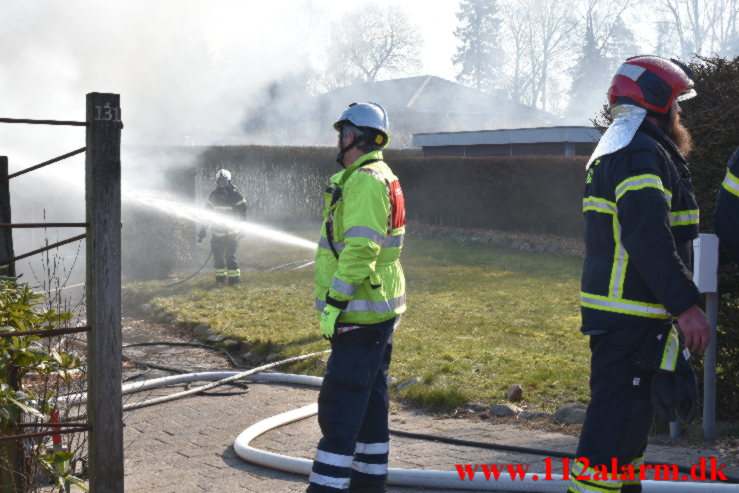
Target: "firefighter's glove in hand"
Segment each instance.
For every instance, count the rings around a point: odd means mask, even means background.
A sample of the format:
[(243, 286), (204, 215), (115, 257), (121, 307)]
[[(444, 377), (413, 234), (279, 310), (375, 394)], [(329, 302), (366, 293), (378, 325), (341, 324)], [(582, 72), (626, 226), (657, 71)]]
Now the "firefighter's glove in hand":
[(320, 322), (320, 329), (324, 338), (330, 340), (334, 335), (337, 320), (342, 311), (341, 309), (330, 305), (327, 305), (322, 312)]
[(202, 229), (198, 232), (197, 237), (197, 242), (200, 243), (203, 241), (206, 235), (206, 233), (204, 229)]

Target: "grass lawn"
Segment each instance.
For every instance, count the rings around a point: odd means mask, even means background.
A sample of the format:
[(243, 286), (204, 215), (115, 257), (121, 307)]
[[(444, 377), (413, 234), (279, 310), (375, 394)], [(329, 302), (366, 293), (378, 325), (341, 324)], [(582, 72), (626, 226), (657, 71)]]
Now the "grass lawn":
[[(505, 401), (505, 393), (510, 384), (519, 383), (524, 387), (524, 404), (535, 409), (552, 410), (562, 403), (587, 400), (588, 355), (587, 338), (579, 333), (579, 278), (581, 259), (569, 256), (518, 253), (477, 245), (461, 245), (450, 240), (433, 240), (409, 237), (402, 258), (408, 285), (408, 309), (396, 334), (390, 375), (400, 383), (418, 376), (422, 382), (394, 394), (415, 404), (447, 410), (466, 402), (496, 403)], [(312, 270), (311, 266), (298, 270), (244, 271), (240, 286), (214, 288), (211, 275), (202, 275), (180, 286), (165, 288), (162, 282), (138, 283), (126, 285), (123, 297), (128, 307), (148, 303), (153, 307), (156, 319), (188, 325), (205, 323), (227, 337), (254, 342), (254, 351), (264, 355), (277, 353), (284, 357), (327, 349), (329, 344), (321, 338), (313, 303)], [(262, 247), (246, 246), (240, 258), (246, 266), (261, 269), (313, 256), (306, 250), (271, 244)], [(308, 362), (291, 367), (290, 371), (321, 374), (320, 365)]]

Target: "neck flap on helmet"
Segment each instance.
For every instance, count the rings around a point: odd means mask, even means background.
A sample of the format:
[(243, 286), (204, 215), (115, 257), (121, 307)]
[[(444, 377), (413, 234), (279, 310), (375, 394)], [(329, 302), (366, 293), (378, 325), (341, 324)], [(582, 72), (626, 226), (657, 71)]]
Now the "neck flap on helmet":
[(586, 165), (587, 170), (595, 160), (605, 155), (613, 153), (627, 146), (632, 140), (637, 130), (640, 126), (647, 115), (647, 110), (635, 105), (622, 104), (615, 106), (611, 109), (611, 114), (613, 121), (606, 131), (601, 137), (594, 151)]

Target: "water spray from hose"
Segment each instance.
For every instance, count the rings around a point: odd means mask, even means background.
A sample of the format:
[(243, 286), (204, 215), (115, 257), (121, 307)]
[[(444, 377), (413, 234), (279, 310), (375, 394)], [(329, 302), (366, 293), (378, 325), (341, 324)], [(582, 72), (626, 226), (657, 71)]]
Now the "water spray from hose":
[(239, 234), (258, 236), (273, 241), (314, 251), (317, 243), (309, 240), (253, 222), (238, 220), (207, 209), (184, 202), (161, 198), (153, 192), (142, 190), (124, 189), (121, 196), (125, 202), (132, 202), (174, 216), (202, 224), (216, 224), (230, 229)]

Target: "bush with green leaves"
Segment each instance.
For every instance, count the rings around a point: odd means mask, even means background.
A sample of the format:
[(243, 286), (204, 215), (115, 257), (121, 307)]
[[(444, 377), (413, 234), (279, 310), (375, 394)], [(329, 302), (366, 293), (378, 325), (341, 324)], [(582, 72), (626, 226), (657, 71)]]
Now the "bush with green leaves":
[[(54, 349), (47, 339), (37, 336), (16, 336), (12, 333), (55, 329), (72, 318), (71, 313), (61, 313), (44, 308), (44, 296), (33, 291), (26, 285), (3, 279), (0, 283), (0, 385), (0, 435), (10, 435), (24, 433), (34, 429), (18, 426), (22, 423), (48, 423), (60, 390), (72, 388), (72, 370), (80, 368), (80, 360), (76, 356)], [(26, 441), (25, 445), (18, 442), (0, 442), (0, 491), (13, 484), (7, 491), (23, 492), (35, 490), (35, 478), (40, 470), (46, 470), (56, 481), (59, 488), (72, 483), (82, 486), (81, 482), (71, 474), (66, 466), (73, 457), (73, 452), (56, 451), (47, 455), (44, 439)]]

